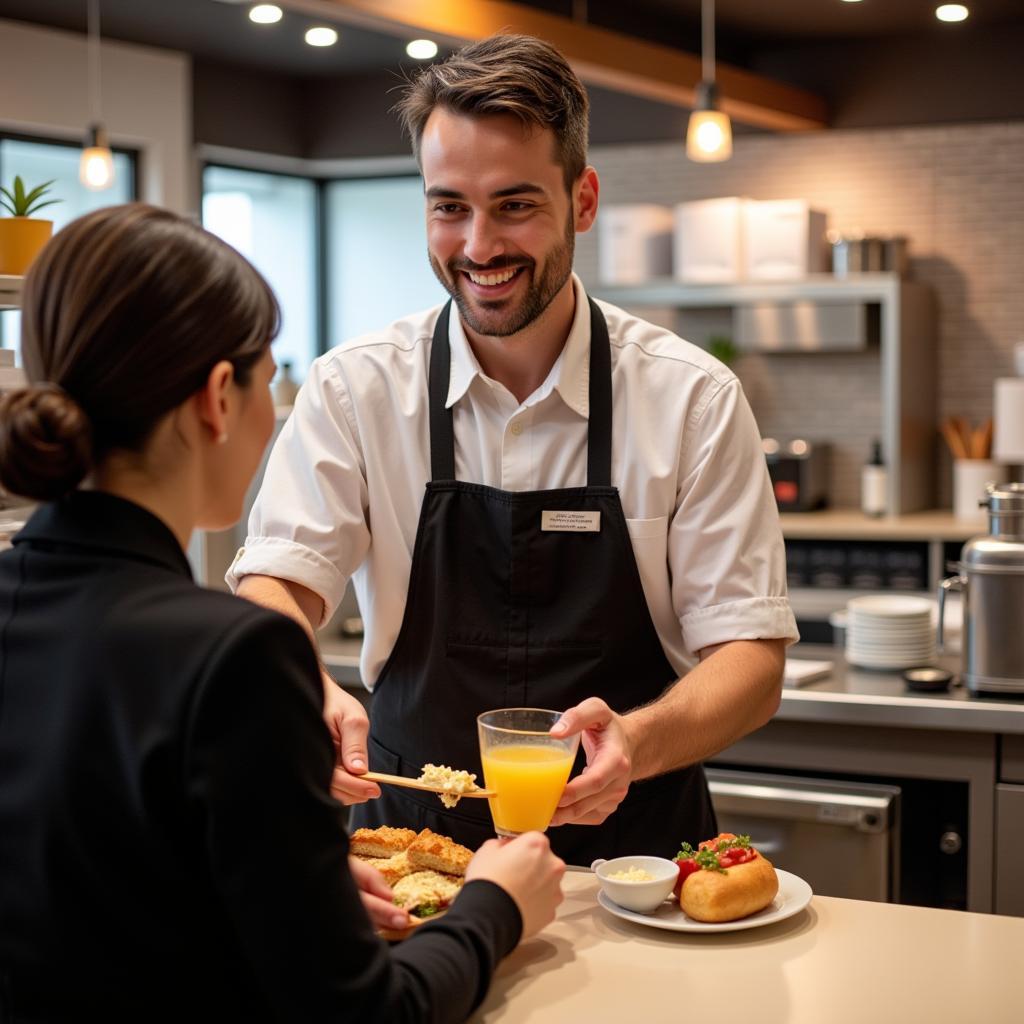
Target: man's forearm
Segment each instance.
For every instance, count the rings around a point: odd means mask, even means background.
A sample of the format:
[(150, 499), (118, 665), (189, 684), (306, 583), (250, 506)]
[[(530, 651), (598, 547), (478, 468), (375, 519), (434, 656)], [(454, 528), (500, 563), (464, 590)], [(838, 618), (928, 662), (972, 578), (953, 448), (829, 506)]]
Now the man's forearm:
[[(295, 583), (264, 575), (246, 575), (240, 582), (237, 591), (238, 595), (255, 603), (293, 618), (307, 633), (319, 658), (319, 650), (315, 629), (322, 616), (323, 602), (319, 596), (307, 588)], [(333, 680), (321, 662), (321, 670), (325, 685)]]
[(717, 753), (743, 736), (765, 724), (777, 710), (780, 701), (785, 645), (783, 640), (731, 641), (703, 660), (659, 699), (624, 716), (623, 721), (631, 750), (633, 780), (643, 779), (700, 761)]

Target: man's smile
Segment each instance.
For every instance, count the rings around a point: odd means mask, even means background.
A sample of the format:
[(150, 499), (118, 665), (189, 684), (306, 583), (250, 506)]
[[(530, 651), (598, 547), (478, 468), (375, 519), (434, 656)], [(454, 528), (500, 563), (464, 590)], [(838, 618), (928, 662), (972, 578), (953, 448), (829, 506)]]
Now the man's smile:
[(464, 272), (474, 284), (490, 286), (499, 285), (503, 284), (511, 280), (522, 268), (516, 267), (497, 272), (481, 273), (477, 273), (470, 271)]

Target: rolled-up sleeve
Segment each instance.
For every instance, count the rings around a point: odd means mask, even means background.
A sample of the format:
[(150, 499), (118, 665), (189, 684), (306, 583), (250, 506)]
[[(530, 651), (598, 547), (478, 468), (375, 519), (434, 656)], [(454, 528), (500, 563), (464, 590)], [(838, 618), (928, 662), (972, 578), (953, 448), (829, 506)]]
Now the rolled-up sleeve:
[(348, 393), (334, 357), (329, 355), (316, 361), (270, 454), (261, 487), (251, 511), (245, 543), (225, 576), (233, 591), (244, 576), (259, 573), (298, 583), (317, 593), (325, 601), (322, 623), (328, 620), (342, 598), (348, 579), (365, 557), (370, 541), (367, 519), (366, 473)]
[(737, 379), (713, 384), (691, 414), (681, 441), (678, 505), (670, 527), (669, 548), (673, 603), (688, 651), (696, 652), (705, 647), (734, 640), (782, 638), (792, 642), (799, 638), (787, 595), (784, 542), (756, 423)]

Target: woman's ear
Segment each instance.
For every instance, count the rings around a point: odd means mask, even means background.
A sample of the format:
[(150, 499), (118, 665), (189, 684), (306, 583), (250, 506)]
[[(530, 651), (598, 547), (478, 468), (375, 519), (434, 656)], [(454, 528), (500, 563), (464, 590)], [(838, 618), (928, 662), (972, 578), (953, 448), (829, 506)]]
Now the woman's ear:
[(234, 381), (234, 368), (228, 360), (222, 360), (212, 368), (204, 385), (196, 395), (195, 399), (200, 420), (209, 431), (213, 439), (219, 443), (225, 443), (228, 439), (228, 429), (232, 403), (234, 399), (232, 388)]

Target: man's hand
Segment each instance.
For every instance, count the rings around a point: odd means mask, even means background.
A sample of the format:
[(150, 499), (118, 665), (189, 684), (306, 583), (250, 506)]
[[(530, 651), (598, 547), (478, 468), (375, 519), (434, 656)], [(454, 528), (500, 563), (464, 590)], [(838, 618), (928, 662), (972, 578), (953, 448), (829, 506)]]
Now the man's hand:
[(361, 803), (380, 796), (380, 788), (374, 783), (357, 778), (368, 768), (367, 739), (369, 723), (366, 711), (357, 699), (347, 692), (325, 673), (324, 680), (324, 718), (329, 729), (337, 751), (337, 761), (331, 783), (331, 794), (345, 805)]
[(618, 806), (627, 794), (632, 777), (632, 756), (622, 718), (600, 698), (588, 698), (578, 705), (567, 710), (550, 732), (553, 736), (562, 737), (580, 733), (587, 761), (583, 774), (570, 781), (564, 791), (551, 822), (553, 826), (565, 824), (601, 824)]
[(387, 929), (402, 930), (409, 925), (408, 912), (392, 904), (393, 892), (381, 874), (374, 868), (356, 858), (349, 856), (349, 866), (354, 880), (360, 892), (360, 897), (364, 907), (374, 926), (379, 929)]

